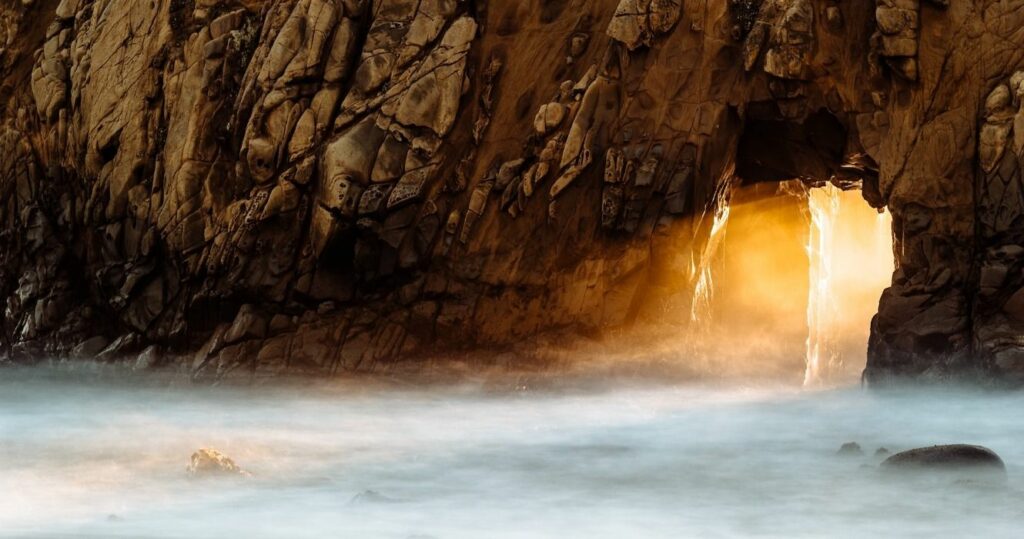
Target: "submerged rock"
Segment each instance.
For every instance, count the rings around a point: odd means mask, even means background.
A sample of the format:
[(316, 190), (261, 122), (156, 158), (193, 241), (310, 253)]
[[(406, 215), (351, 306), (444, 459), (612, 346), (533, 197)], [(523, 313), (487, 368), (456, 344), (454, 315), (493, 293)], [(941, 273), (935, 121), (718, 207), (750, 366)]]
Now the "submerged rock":
[(877, 457), (883, 457), (888, 455), (891, 453), (887, 448), (883, 447), (880, 447), (875, 451), (874, 456)]
[(246, 476), (251, 476), (251, 474), (240, 467), (229, 457), (217, 450), (206, 448), (201, 448), (192, 454), (189, 465), (185, 468), (190, 477), (203, 477), (233, 475)]
[(384, 504), (397, 503), (400, 501), (373, 490), (366, 490), (352, 497), (349, 503), (353, 505), (362, 504)]
[(962, 444), (952, 444), (912, 449), (898, 453), (886, 459), (881, 465), (883, 470), (906, 471), (950, 472), (960, 475), (965, 475), (971, 478), (996, 478), (1005, 479), (1006, 475), (1005, 463), (994, 451), (982, 446)]
[(840, 448), (837, 453), (838, 455), (849, 456), (858, 456), (863, 455), (863, 451), (861, 447), (858, 443), (854, 442), (848, 442), (843, 444)]

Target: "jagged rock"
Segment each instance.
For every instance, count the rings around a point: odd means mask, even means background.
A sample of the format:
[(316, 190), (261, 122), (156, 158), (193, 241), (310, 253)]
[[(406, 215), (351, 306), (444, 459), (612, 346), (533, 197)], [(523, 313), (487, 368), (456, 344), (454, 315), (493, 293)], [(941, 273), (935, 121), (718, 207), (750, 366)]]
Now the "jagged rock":
[(919, 0), (876, 0), (875, 18), (878, 30), (879, 52), (896, 73), (909, 80), (918, 80), (918, 64), (917, 60), (920, 25), (920, 9)]
[(407, 72), (408, 78), (400, 78), (394, 86), (388, 90), (381, 111), (404, 125), (415, 125), (429, 128), (439, 136), (445, 136), (454, 124), (463, 90), (463, 75), (470, 44), (476, 35), (477, 25), (472, 18), (462, 17), (452, 23), (438, 45), (416, 70)]
[(764, 71), (782, 79), (803, 79), (807, 77), (807, 69), (808, 57), (813, 46), (814, 10), (810, 0), (795, 0), (786, 4), (785, 8), (781, 10), (781, 17), (772, 27), (768, 40), (768, 47), (765, 53)]
[(290, 182), (286, 181), (277, 185), (272, 189), (264, 206), (262, 212), (261, 220), (266, 220), (278, 216), (296, 211), (299, 208), (301, 197), (299, 190)]
[(394, 185), (389, 183), (377, 183), (371, 185), (366, 189), (362, 193), (359, 204), (358, 211), (359, 216), (371, 215), (376, 213), (384, 208), (389, 195), (394, 187)]
[[(510, 0), (477, 5), (455, 0), (201, 2), (162, 9), (134, 0), (117, 4), (63, 0), (0, 5), (0, 299), (4, 301), (0, 360), (46, 352), (101, 356), (100, 340), (74, 351), (88, 336), (105, 335), (130, 346), (107, 355), (129, 357), (155, 344), (180, 352), (196, 379), (371, 369), (384, 357), (418, 357), (448, 345), (502, 346), (541, 331), (619, 332), (652, 318), (650, 305), (693, 292), (664, 286), (689, 280), (681, 252), (703, 244), (703, 218), (716, 203), (722, 178), (746, 174), (749, 147), (768, 148), (791, 176), (861, 187), (870, 204), (894, 216), (897, 272), (873, 324), (866, 381), (983, 373), (1014, 383), (1024, 382), (1024, 361), (1016, 339), (1024, 330), (1024, 252), (1013, 247), (1024, 244), (1024, 74), (1005, 51), (1021, 49), (1022, 11), (1000, 1), (980, 9), (933, 0), (687, 2), (676, 0), (591, 0), (567, 10), (547, 4), (535, 14)], [(243, 304), (252, 313), (281, 313), (269, 329), (233, 310)], [(430, 304), (428, 317), (412, 306)]]
[(136, 370), (147, 370), (153, 368), (160, 362), (161, 354), (159, 348), (155, 345), (150, 345), (140, 353), (135, 363), (134, 368)]
[(129, 333), (116, 339), (100, 352), (95, 355), (95, 360), (101, 362), (109, 362), (121, 360), (126, 358), (134, 352), (139, 351), (141, 339), (137, 334)]
[(422, 197), (435, 170), (434, 166), (421, 166), (408, 172), (401, 177), (390, 194), (387, 200), (387, 209), (392, 210), (398, 208), (404, 205), (418, 200)]
[(224, 342), (229, 344), (238, 342), (243, 340), (263, 338), (267, 332), (268, 320), (257, 311), (255, 306), (247, 304), (241, 307), (235, 319), (224, 335)]
[(102, 336), (94, 336), (76, 345), (71, 352), (71, 356), (75, 358), (88, 359), (93, 359), (108, 346), (109, 340)]
[(186, 469), (187, 474), (191, 477), (196, 478), (203, 478), (221, 476), (250, 476), (251, 474), (241, 468), (228, 456), (214, 449), (202, 448), (192, 454), (190, 461)]
[(629, 50), (638, 49), (641, 45), (650, 46), (654, 37), (671, 30), (681, 16), (682, 0), (621, 0), (607, 29), (607, 34), (614, 39), (624, 44)]

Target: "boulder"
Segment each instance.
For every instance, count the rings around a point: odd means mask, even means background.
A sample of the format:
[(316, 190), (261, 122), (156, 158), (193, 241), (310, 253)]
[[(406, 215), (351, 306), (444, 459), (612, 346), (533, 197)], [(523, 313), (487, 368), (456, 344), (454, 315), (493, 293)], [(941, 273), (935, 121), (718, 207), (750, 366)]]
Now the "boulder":
[(217, 450), (206, 448), (201, 448), (192, 454), (189, 464), (186, 469), (187, 473), (191, 477), (232, 476), (251, 476), (251, 474), (240, 467), (229, 457)]
[(949, 472), (963, 475), (970, 478), (994, 478), (1005, 479), (1006, 475), (1005, 465), (1001, 458), (992, 450), (982, 446), (961, 444), (941, 445), (913, 449), (901, 452), (889, 457), (881, 465), (883, 470), (904, 471)]

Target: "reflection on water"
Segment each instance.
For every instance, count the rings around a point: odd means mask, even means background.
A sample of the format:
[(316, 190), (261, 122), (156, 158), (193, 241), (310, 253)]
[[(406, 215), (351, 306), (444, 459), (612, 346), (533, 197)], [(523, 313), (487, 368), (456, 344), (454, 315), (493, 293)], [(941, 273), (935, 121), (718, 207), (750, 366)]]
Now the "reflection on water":
[[(1021, 394), (944, 391), (877, 394), (851, 389), (812, 392), (778, 388), (623, 385), (540, 391), (496, 392), (465, 386), (413, 390), (364, 384), (237, 388), (174, 387), (135, 380), (92, 382), (7, 370), (0, 387), (0, 537), (357, 537), (361, 538), (634, 537), (1017, 536), (1024, 505), (1020, 487), (1024, 450)], [(875, 448), (899, 449), (946, 442), (967, 442), (989, 445), (1006, 460), (1010, 478), (1006, 487), (936, 484), (927, 489), (893, 480), (875, 469)], [(202, 446), (218, 447), (255, 475), (248, 479), (189, 480), (184, 472), (190, 453)], [(835, 450), (854, 439), (867, 451), (863, 457), (839, 457)]]

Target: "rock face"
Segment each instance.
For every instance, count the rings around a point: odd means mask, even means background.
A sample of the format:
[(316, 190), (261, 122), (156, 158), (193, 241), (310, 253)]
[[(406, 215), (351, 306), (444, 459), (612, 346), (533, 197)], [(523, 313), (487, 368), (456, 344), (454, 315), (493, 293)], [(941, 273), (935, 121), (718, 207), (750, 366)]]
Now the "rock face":
[(883, 469), (899, 470), (970, 472), (984, 474), (991, 474), (1005, 479), (1006, 473), (1005, 464), (999, 456), (991, 450), (982, 446), (958, 444), (919, 448), (901, 452), (887, 458), (882, 464)]
[(542, 332), (593, 332), (641, 322), (659, 298), (680, 294), (666, 273), (692, 279), (677, 250), (682, 243), (698, 254), (708, 232), (701, 219), (736, 175), (747, 183), (797, 177), (860, 186), (870, 204), (893, 213), (898, 267), (873, 323), (866, 379), (877, 384), (900, 378), (982, 376), (1024, 382), (1024, 189), (1021, 184), (1024, 159), (1024, 12), (1012, 2), (913, 0), (734, 0), (711, 2), (680, 0), (24, 0), (0, 5), (0, 333), (0, 355), (11, 361), (74, 355), (117, 359), (156, 346), (160, 363), (182, 363), (197, 379), (368, 370), (455, 347), (503, 345)]

